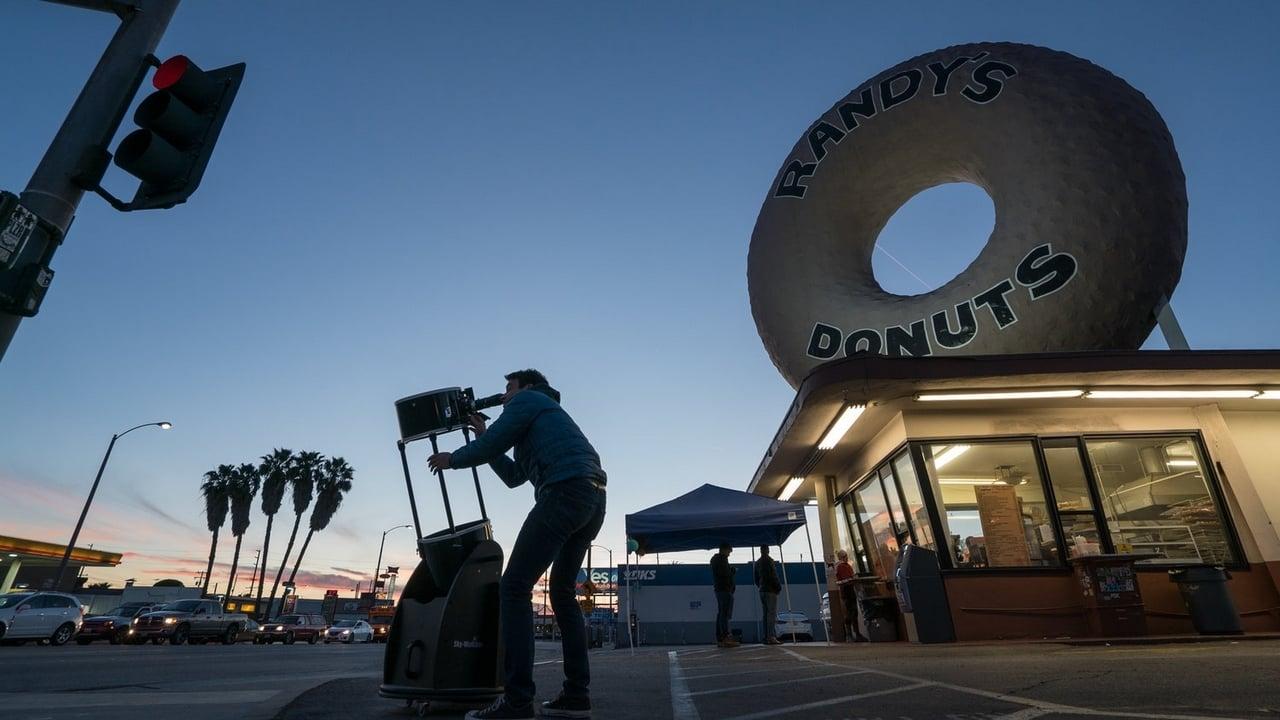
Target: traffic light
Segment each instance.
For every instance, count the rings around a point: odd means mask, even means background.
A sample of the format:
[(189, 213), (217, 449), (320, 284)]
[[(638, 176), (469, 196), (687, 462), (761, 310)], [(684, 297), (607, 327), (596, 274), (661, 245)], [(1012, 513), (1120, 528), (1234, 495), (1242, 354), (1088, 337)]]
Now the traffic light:
[(185, 55), (175, 55), (159, 65), (151, 81), (156, 90), (139, 104), (133, 119), (139, 127), (123, 139), (115, 154), (116, 165), (143, 181), (134, 198), (124, 209), (167, 208), (186, 201), (198, 186), (243, 77), (245, 65), (240, 63), (204, 72)]

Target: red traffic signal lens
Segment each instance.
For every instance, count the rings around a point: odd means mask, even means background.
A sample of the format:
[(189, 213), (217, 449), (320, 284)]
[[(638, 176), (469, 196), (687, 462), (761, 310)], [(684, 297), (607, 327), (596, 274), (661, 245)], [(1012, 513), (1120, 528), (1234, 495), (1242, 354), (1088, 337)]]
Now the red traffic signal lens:
[(156, 89), (161, 90), (168, 89), (180, 81), (191, 64), (189, 59), (184, 55), (176, 55), (163, 62), (157, 70), (153, 78), (153, 84)]

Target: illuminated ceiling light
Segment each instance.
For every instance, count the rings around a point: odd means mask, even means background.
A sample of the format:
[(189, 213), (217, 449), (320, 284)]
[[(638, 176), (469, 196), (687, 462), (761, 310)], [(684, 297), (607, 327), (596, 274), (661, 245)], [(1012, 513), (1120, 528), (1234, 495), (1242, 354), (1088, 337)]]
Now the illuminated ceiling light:
[(817, 506), (818, 502), (816, 498), (812, 499), (810, 499), (806, 504), (810, 506)]
[(957, 444), (948, 447), (940, 453), (934, 459), (934, 467), (939, 470), (970, 449), (971, 445)]
[(951, 477), (939, 480), (940, 485), (990, 485), (1005, 484), (1001, 481), (988, 478), (972, 478)]
[(852, 426), (857, 419), (865, 411), (865, 405), (848, 405), (836, 420), (819, 443), (818, 450), (829, 450), (834, 448)]
[(1254, 399), (1271, 400), (1280, 400), (1280, 390), (1264, 390), (1256, 395)]
[(777, 499), (784, 502), (789, 501), (792, 496), (799, 488), (804, 483), (805, 477), (792, 477), (787, 483), (780, 494), (778, 495)]
[(1173, 467), (1198, 467), (1197, 461), (1193, 459), (1168, 459), (1166, 462), (1167, 465)]
[(923, 402), (938, 401), (974, 401), (997, 400), (1071, 398), (1077, 398), (1084, 394), (1084, 390), (1076, 389), (1060, 389), (1055, 390), (998, 391), (984, 392), (936, 393), (928, 393), (918, 394), (915, 399)]
[(1091, 390), (1085, 393), (1085, 398), (1098, 399), (1250, 399), (1260, 394), (1257, 390), (1249, 389), (1218, 388), (1216, 389), (1137, 389), (1115, 390)]

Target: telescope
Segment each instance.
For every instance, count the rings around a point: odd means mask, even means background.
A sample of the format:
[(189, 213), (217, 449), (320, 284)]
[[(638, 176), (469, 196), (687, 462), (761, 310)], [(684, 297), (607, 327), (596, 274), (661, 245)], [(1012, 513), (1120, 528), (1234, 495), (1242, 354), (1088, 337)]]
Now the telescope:
[(432, 701), (483, 705), (502, 694), (500, 637), (498, 633), (499, 587), (504, 551), (493, 539), (477, 469), (470, 469), (482, 518), (458, 525), (455, 521), (443, 469), (436, 472), (448, 527), (424, 536), (422, 530), (406, 448), (412, 442), (428, 439), (434, 455), (439, 452), (439, 437), (461, 429), (464, 442), (471, 442), (470, 416), (502, 403), (502, 393), (477, 399), (472, 388), (448, 387), (406, 397), (394, 402), (401, 435), (398, 443), (421, 561), (404, 587), (388, 637), (380, 696), (408, 701), (423, 714)]

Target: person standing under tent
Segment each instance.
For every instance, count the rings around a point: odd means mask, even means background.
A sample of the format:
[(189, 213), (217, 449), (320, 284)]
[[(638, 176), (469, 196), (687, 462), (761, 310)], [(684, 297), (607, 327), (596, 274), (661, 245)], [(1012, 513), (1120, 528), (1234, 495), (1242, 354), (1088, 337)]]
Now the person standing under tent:
[(717, 644), (721, 647), (732, 648), (740, 644), (731, 634), (729, 624), (732, 617), (735, 591), (734, 569), (727, 561), (733, 547), (727, 542), (722, 542), (718, 553), (713, 556), (710, 562), (713, 576), (713, 584), (717, 602), (716, 631)]
[(864, 640), (858, 631), (857, 612), (857, 599), (854, 584), (855, 574), (849, 560), (847, 552), (842, 549), (837, 552), (836, 579), (844, 611), (844, 624), (847, 641), (854, 642)]
[(776, 565), (769, 554), (769, 546), (763, 544), (760, 548), (761, 556), (756, 562), (754, 570), (754, 581), (759, 590), (760, 597), (763, 610), (764, 634), (764, 645), (778, 645), (783, 644), (776, 638), (777, 610), (778, 595), (782, 590)]

